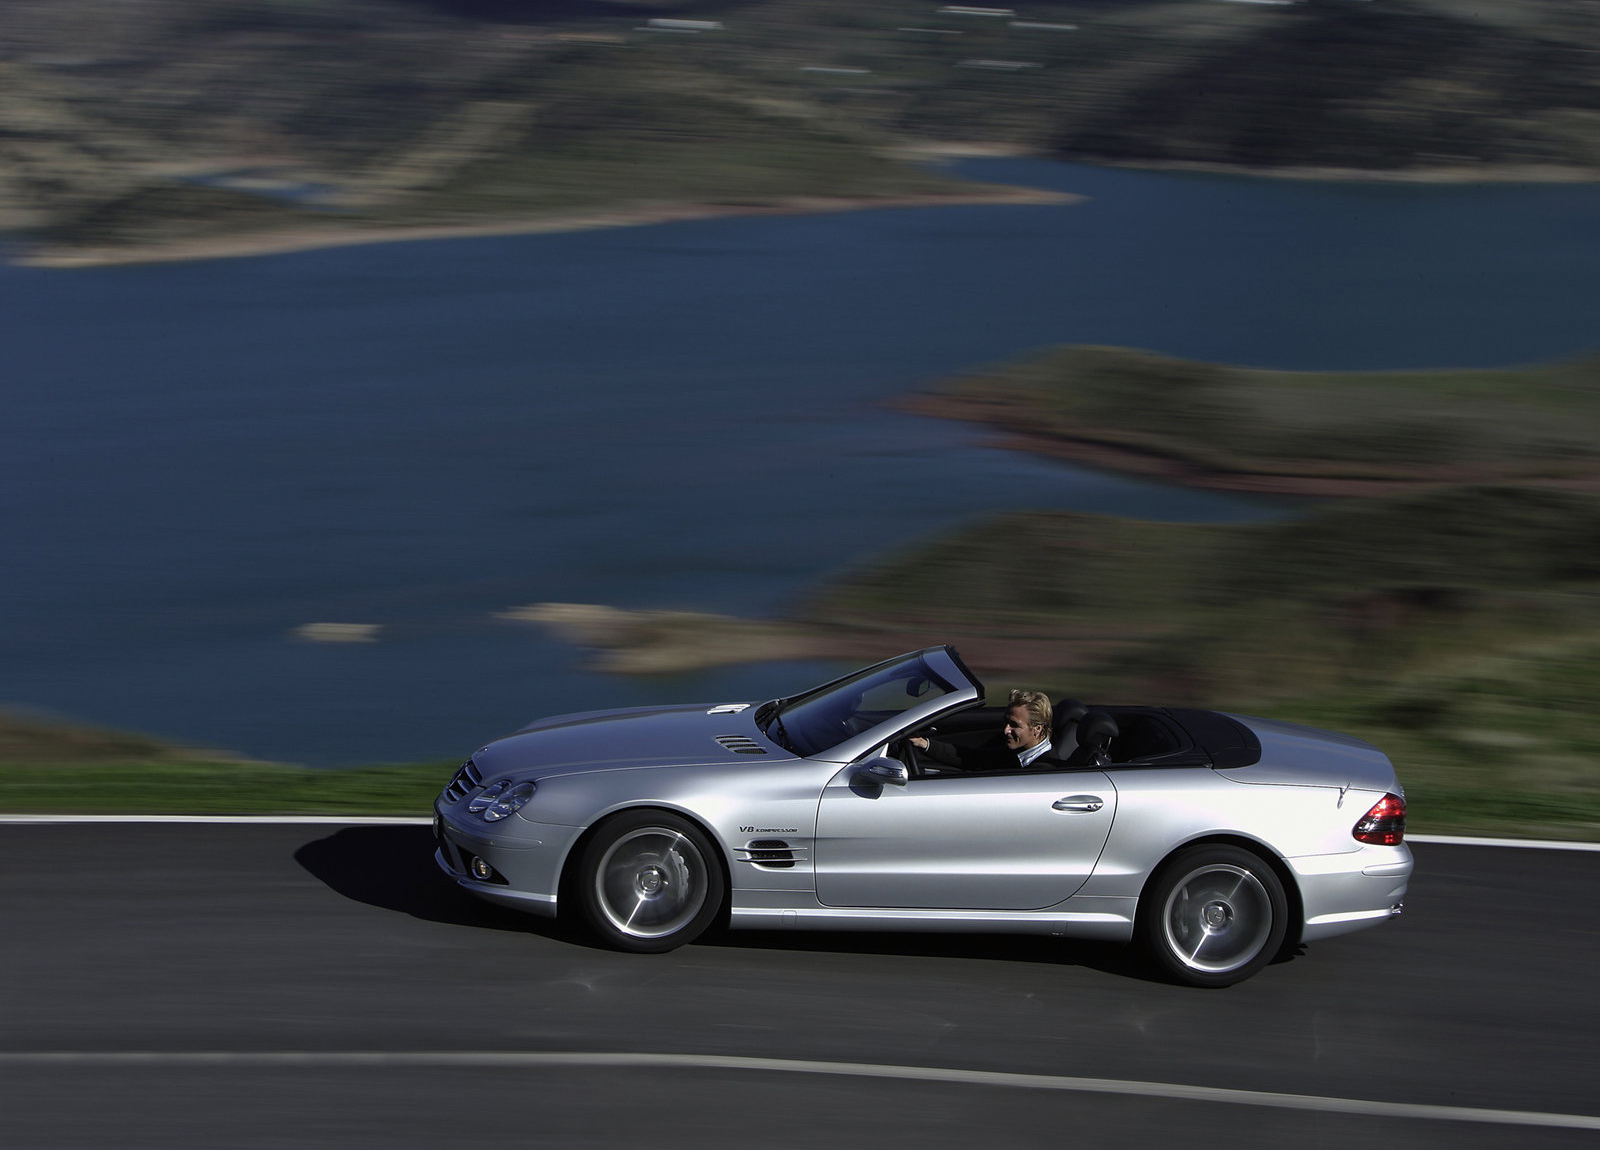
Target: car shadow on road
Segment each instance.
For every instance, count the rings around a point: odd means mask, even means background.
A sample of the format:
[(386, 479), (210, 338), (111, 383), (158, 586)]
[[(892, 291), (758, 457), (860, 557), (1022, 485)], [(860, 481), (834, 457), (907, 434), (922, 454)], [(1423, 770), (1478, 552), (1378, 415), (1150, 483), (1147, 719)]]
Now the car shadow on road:
[(902, 958), (940, 958), (1040, 963), (1056, 966), (1076, 966), (1118, 976), (1158, 982), (1164, 980), (1133, 950), (1121, 944), (1030, 935), (963, 933), (836, 931), (742, 931), (720, 930), (700, 940), (700, 945), (761, 950), (832, 953)]
[[(345, 898), (425, 920), (482, 929), (535, 934), (585, 948), (606, 948), (561, 922), (498, 907), (473, 898), (450, 881), (434, 864), (432, 830), (421, 825), (348, 826), (296, 849), (294, 860), (323, 884)], [(912, 932), (728, 930), (724, 925), (698, 940), (696, 945), (720, 948), (891, 957), (1005, 961), (1077, 966), (1117, 976), (1155, 982), (1169, 981), (1132, 949), (1119, 944), (1031, 935)]]
[(432, 831), (428, 827), (380, 825), (348, 827), (299, 847), (293, 855), (297, 863), (336, 893), (355, 901), (431, 921), (478, 928), (561, 936), (556, 923), (482, 902), (461, 890), (435, 866)]

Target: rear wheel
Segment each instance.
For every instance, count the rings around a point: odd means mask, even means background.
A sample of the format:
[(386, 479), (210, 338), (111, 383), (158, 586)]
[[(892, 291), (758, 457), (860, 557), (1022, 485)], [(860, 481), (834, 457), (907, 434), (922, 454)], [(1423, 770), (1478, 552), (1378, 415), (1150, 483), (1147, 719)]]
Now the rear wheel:
[(718, 917), (727, 887), (713, 846), (701, 830), (684, 818), (662, 811), (641, 811), (621, 814), (604, 824), (582, 853), (577, 889), (579, 907), (587, 926), (603, 942), (623, 950), (652, 953), (668, 951), (689, 942), (704, 932)]
[(1271, 962), (1282, 946), (1289, 921), (1284, 886), (1273, 868), (1260, 856), (1238, 847), (1203, 844), (1180, 852), (1167, 863), (1145, 891), (1140, 908), (1139, 935), (1147, 953), (1164, 972), (1192, 986), (1226, 987), (1249, 977)]

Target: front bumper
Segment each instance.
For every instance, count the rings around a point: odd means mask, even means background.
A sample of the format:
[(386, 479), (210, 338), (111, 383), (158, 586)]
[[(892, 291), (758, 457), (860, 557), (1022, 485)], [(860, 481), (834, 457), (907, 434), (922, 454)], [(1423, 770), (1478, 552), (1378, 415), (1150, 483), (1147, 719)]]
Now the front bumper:
[(516, 815), (505, 821), (513, 825), (495, 830), (470, 815), (458, 820), (436, 806), (434, 822), (435, 863), (464, 889), (486, 901), (549, 917), (556, 915), (561, 866), (582, 828), (529, 822)]

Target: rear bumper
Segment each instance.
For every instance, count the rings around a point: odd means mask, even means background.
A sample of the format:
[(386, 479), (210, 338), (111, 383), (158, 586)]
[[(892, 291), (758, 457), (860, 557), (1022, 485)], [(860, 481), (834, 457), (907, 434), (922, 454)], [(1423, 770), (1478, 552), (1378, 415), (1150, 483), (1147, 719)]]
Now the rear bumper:
[(1409, 849), (1403, 845), (1392, 847), (1367, 846), (1348, 854), (1288, 859), (1301, 894), (1304, 916), (1301, 940), (1308, 942), (1371, 927), (1401, 914), (1414, 864)]

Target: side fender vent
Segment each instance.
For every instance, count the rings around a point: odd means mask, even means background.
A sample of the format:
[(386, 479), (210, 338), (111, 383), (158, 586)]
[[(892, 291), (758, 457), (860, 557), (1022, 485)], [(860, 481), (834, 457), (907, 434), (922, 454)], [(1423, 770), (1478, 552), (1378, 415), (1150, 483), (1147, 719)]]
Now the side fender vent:
[(717, 736), (716, 742), (725, 749), (735, 754), (752, 755), (764, 755), (768, 753), (762, 746), (746, 736), (734, 735)]
[(791, 869), (795, 866), (798, 859), (803, 858), (806, 852), (805, 847), (796, 847), (783, 840), (775, 839), (752, 840), (746, 847), (737, 848), (744, 856), (743, 860), (759, 867), (772, 870)]

